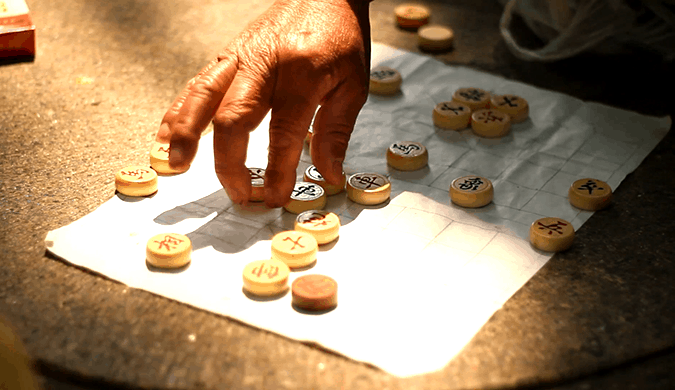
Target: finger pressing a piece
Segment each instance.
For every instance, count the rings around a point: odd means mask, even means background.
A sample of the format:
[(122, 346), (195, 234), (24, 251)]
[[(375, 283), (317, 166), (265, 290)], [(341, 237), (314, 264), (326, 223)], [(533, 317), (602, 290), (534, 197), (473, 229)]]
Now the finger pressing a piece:
[(331, 184), (337, 184), (342, 180), (343, 163), (351, 134), (358, 115), (367, 98), (366, 88), (360, 80), (356, 78), (348, 78), (326, 97), (314, 120), (314, 129), (310, 151), (313, 163), (327, 182)]
[(311, 122), (314, 113), (318, 105), (318, 99), (309, 103), (306, 96), (291, 96), (287, 95), (274, 100), (270, 125), (270, 137), (268, 160), (265, 176), (265, 202), (268, 207), (281, 207), (289, 202), (291, 193), (295, 184), (297, 166), (302, 152), (304, 140)]
[(171, 126), (170, 124), (175, 122), (177, 117), (184, 102), (191, 91), (191, 88), (201, 76), (218, 63), (218, 59), (214, 59), (194, 77), (190, 79), (185, 87), (171, 105), (163, 117), (158, 133), (155, 140), (162, 143), (170, 143), (171, 137)]
[(246, 204), (251, 196), (251, 177), (245, 164), (249, 139), (249, 133), (258, 127), (270, 108), (271, 86), (267, 84), (268, 77), (252, 74), (250, 70), (244, 69), (239, 72), (233, 81), (214, 117), (214, 153), (216, 174), (231, 200), (238, 204)]
[(170, 163), (170, 167), (178, 169), (187, 169), (195, 156), (202, 131), (208, 126), (237, 72), (237, 61), (236, 56), (232, 55), (211, 66), (206, 72), (197, 77), (192, 85), (188, 87), (188, 91), (182, 103), (178, 102), (180, 106), (176, 115), (169, 114), (169, 121), (166, 122), (171, 134)]

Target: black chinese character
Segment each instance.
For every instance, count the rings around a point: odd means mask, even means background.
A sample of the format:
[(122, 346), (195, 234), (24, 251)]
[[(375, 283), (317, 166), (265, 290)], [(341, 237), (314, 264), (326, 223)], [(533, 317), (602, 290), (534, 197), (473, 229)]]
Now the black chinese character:
[(474, 177), (475, 178), (470, 178), (466, 179), (461, 183), (459, 183), (458, 187), (462, 190), (469, 190), (474, 191), (478, 189), (483, 183), (484, 182), (480, 179), (482, 178)]
[(590, 179), (584, 184), (582, 185), (577, 189), (582, 190), (587, 190), (590, 196), (590, 194), (592, 194), (594, 189), (601, 190), (605, 189), (602, 187), (598, 187), (597, 183)]

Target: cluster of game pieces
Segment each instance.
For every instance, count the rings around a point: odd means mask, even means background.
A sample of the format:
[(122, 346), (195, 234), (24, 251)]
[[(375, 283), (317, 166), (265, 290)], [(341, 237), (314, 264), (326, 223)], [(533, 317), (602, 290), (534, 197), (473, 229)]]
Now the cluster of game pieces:
[[(338, 216), (334, 213), (320, 210), (308, 210), (299, 214), (296, 218), (293, 230), (280, 232), (272, 238), (270, 259), (255, 261), (245, 267), (243, 273), (243, 288), (249, 294), (260, 297), (276, 297), (284, 295), (288, 288), (288, 278), (291, 270), (304, 270), (316, 263), (319, 245), (324, 245), (333, 241), (339, 236), (340, 221)], [(292, 305), (300, 309), (311, 311), (326, 311), (337, 307), (337, 284), (335, 280), (325, 275), (312, 274), (301, 276), (295, 279), (291, 286), (292, 300)]]
[[(386, 176), (373, 172), (358, 172), (347, 177), (344, 173), (339, 184), (328, 184), (313, 164), (305, 170), (302, 181), (296, 183), (284, 210), (297, 215), (293, 230), (276, 234), (272, 239), (270, 259), (251, 262), (245, 267), (243, 273), (243, 288), (249, 294), (262, 297), (283, 296), (288, 289), (288, 278), (291, 270), (305, 270), (317, 262), (318, 246), (333, 242), (339, 236), (340, 220), (336, 214), (323, 210), (328, 196), (339, 194), (345, 191), (348, 198), (359, 205), (375, 205), (387, 202), (391, 193), (391, 183)], [(438, 103), (433, 111), (433, 123), (441, 129), (460, 130), (470, 126), (477, 135), (485, 137), (500, 137), (508, 134), (510, 124), (525, 121), (529, 114), (527, 100), (514, 95), (493, 95), (479, 88), (459, 88), (453, 95), (451, 101)], [(170, 175), (184, 172), (169, 167), (169, 145), (155, 142), (150, 153), (150, 164), (127, 166), (116, 173), (115, 182), (117, 191), (127, 196), (139, 197), (153, 195), (158, 189), (158, 175)], [(327, 311), (337, 306), (337, 283), (330, 277), (323, 275), (306, 275), (296, 278), (291, 287), (293, 305), (300, 309), (315, 311)], [(146, 260), (151, 266), (161, 268), (184, 268), (191, 260), (192, 246), (189, 237), (175, 233), (162, 233), (149, 238), (146, 248)], [(574, 238), (574, 230), (570, 222), (557, 218), (542, 218), (532, 223), (530, 230), (530, 241), (535, 248), (550, 252), (563, 251), (571, 246)], [(489, 178), (473, 175), (456, 178), (450, 185), (449, 192), (451, 202), (461, 207), (476, 208), (485, 206), (492, 202), (494, 190)], [(612, 192), (608, 184), (597, 179), (585, 178), (576, 181), (569, 187), (568, 198), (573, 206), (585, 210), (595, 211), (606, 207), (611, 202)], [(395, 170), (412, 171), (426, 167), (429, 159), (428, 149), (418, 141), (398, 141), (391, 144), (386, 151), (387, 164)], [(393, 68), (377, 67), (370, 74), (370, 92), (383, 95), (395, 95), (400, 89), (403, 77)], [(265, 170), (261, 168), (249, 168), (252, 190), (250, 201), (259, 202), (264, 201)], [(311, 143), (313, 133), (311, 126), (305, 139), (306, 144)], [(410, 22), (412, 13), (407, 13), (409, 19), (401, 18), (404, 24)]]
[(454, 34), (453, 30), (446, 26), (429, 24), (431, 13), (427, 7), (417, 4), (403, 4), (396, 7), (394, 11), (397, 25), (401, 28), (407, 30), (417, 31), (418, 39), (418, 43), (421, 49), (428, 51), (444, 51), (450, 49), (453, 44)]
[[(442, 129), (461, 130), (470, 127), (477, 136), (488, 138), (498, 138), (508, 135), (512, 123), (524, 122), (529, 116), (529, 106), (526, 99), (512, 94), (494, 95), (480, 88), (469, 87), (457, 89), (453, 94), (452, 100), (439, 103), (433, 108), (432, 115), (434, 125)], [(530, 242), (537, 248), (545, 251), (556, 252), (569, 248), (574, 238), (574, 230), (570, 222), (557, 218), (543, 218), (532, 223), (530, 231)], [(478, 176), (466, 176), (455, 179), (452, 183), (449, 190), (452, 202), (458, 206), (470, 208), (482, 207), (493, 201), (494, 189), (489, 179)], [(613, 192), (608, 184), (597, 179), (585, 178), (576, 181), (569, 187), (568, 198), (571, 204), (579, 209), (596, 211), (608, 206)], [(387, 151), (387, 163), (393, 168), (404, 171), (420, 169), (428, 164), (428, 151), (421, 143), (413, 141), (405, 141), (392, 144)], [(401, 74), (394, 68), (379, 66), (372, 69), (370, 76), (370, 92), (379, 95), (398, 95), (403, 81)], [(409, 11), (408, 15), (426, 15), (421, 11)], [(417, 20), (421, 23), (428, 19), (428, 12), (426, 18), (421, 16)]]
[(158, 175), (170, 175), (184, 172), (184, 170), (177, 170), (170, 167), (169, 162), (169, 157), (170, 145), (165, 143), (155, 142), (151, 148), (149, 165), (133, 165), (125, 167), (117, 172), (115, 176), (115, 182), (116, 190), (120, 193), (127, 196), (148, 196), (154, 194), (158, 189)]

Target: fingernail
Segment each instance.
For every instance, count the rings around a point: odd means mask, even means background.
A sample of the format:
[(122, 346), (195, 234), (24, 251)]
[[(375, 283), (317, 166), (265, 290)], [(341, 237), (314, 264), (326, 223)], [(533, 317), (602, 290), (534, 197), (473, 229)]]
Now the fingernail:
[(170, 149), (169, 154), (169, 165), (171, 166), (175, 166), (181, 163), (183, 159), (183, 151), (181, 147), (177, 145), (173, 145)]

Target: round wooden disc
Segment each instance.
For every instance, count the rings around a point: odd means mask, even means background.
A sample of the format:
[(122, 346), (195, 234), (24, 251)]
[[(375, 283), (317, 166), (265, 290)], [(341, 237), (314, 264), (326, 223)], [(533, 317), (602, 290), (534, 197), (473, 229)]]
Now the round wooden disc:
[(292, 304), (299, 308), (312, 311), (321, 311), (330, 309), (337, 306), (337, 282), (333, 279), (327, 276), (321, 275), (307, 275), (297, 278), (292, 284)]

